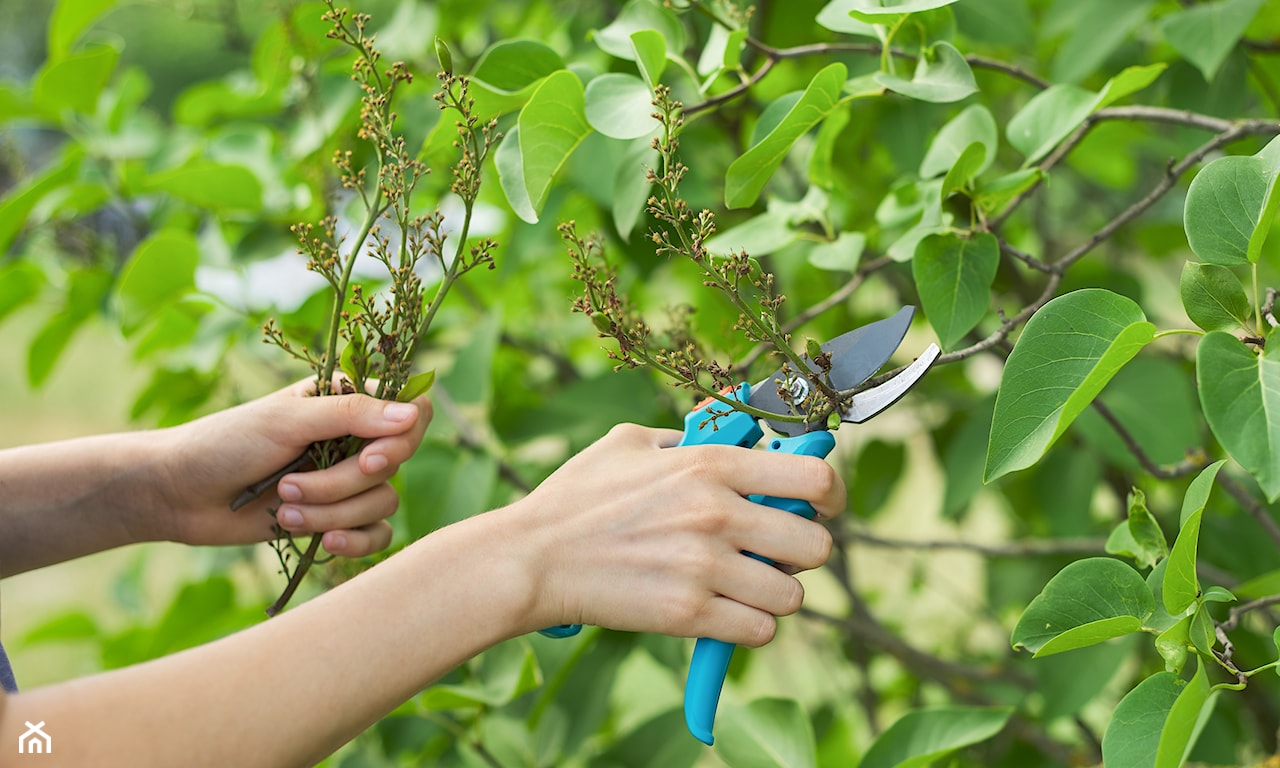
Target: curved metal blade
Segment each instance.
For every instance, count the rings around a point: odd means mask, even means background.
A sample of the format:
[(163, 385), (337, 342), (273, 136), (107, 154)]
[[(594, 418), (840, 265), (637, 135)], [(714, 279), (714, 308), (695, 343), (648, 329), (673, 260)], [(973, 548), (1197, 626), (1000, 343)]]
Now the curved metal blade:
[(920, 380), (940, 355), (940, 348), (931, 342), (927, 349), (905, 369), (891, 379), (877, 386), (854, 395), (850, 403), (841, 414), (841, 421), (853, 423), (863, 423), (895, 403)]
[[(908, 329), (915, 310), (913, 306), (905, 306), (891, 317), (865, 325), (836, 337), (820, 345), (823, 352), (831, 355), (830, 379), (833, 386), (840, 390), (852, 389), (870, 377), (886, 363), (900, 344)], [(749, 401), (752, 406), (776, 414), (800, 413), (796, 407), (782, 399), (778, 391), (786, 385), (779, 370), (752, 386)], [(813, 422), (803, 423), (766, 419), (771, 428), (783, 434), (793, 436), (825, 428), (825, 423)], [(814, 373), (820, 370), (806, 356), (806, 362)], [(801, 385), (807, 386), (807, 382), (801, 381)]]

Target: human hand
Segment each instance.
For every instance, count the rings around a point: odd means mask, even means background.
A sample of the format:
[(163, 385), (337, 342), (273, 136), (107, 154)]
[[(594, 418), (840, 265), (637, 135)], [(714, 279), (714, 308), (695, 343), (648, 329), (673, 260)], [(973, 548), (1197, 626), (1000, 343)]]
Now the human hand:
[[(312, 397), (313, 382), (308, 379), (253, 401), (156, 434), (164, 456), (151, 517), (159, 537), (192, 544), (251, 544), (274, 538), (273, 521), (267, 509), (279, 505), (275, 519), (288, 531), (301, 534), (322, 533), (324, 550), (336, 555), (361, 556), (387, 547), (392, 530), (386, 519), (396, 510), (399, 497), (387, 481), (416, 450), (432, 415), (431, 403), (425, 395), (409, 403), (389, 402), (359, 394)], [(232, 512), (228, 504), (249, 485), (281, 469), (302, 454), (312, 442), (353, 434), (366, 440), (358, 454), (324, 470), (289, 473), (258, 499)]]
[[(535, 605), (531, 618), (538, 626), (579, 623), (689, 637), (711, 637), (752, 647), (771, 641), (776, 627), (775, 617), (799, 610), (804, 588), (791, 573), (820, 566), (830, 555), (832, 540), (824, 525), (746, 500), (748, 494), (805, 499), (827, 520), (845, 509), (845, 486), (836, 472), (822, 459), (715, 445), (673, 448), (681, 439), (681, 432), (622, 425), (564, 465), (526, 498), (506, 510), (521, 539), (531, 544)], [(741, 554), (745, 550), (767, 557), (782, 566), (777, 568)]]

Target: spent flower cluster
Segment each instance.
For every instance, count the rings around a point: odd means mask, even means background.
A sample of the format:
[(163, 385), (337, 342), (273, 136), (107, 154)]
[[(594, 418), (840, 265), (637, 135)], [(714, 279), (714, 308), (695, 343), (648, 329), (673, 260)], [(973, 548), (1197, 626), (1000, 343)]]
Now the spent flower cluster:
[[(294, 345), (272, 319), (264, 326), (265, 340), (312, 368), (316, 395), (367, 393), (382, 399), (408, 401), (426, 392), (434, 379), (434, 372), (411, 373), (417, 350), (456, 279), (481, 264), (492, 270), (496, 243), (488, 237), (471, 242), (468, 236), (481, 183), (481, 170), (490, 148), (500, 139), (495, 121), (481, 122), (474, 114), (467, 78), (454, 75), (443, 42), (436, 41), (441, 57), (440, 90), (433, 96), (442, 111), (456, 112), (458, 158), (450, 190), (462, 200), (463, 218), (456, 244), (448, 247), (443, 215), (437, 210), (417, 217), (411, 213), (411, 199), (418, 183), (431, 170), (409, 150), (405, 137), (397, 131), (393, 106), (397, 89), (412, 82), (412, 75), (401, 61), (382, 68), (367, 14), (352, 14), (328, 1), (324, 20), (332, 25), (327, 35), (355, 51), (351, 77), (362, 91), (358, 138), (368, 146), (373, 162), (361, 166), (352, 150), (336, 151), (333, 158), (342, 189), (359, 199), (365, 213), (353, 237), (345, 237), (336, 216), (327, 216), (317, 224), (303, 223), (291, 227), (310, 270), (322, 276), (334, 293), (322, 350)], [(304, 551), (287, 531), (276, 524), (275, 549), (289, 584), (267, 613), (273, 615), (283, 609), (311, 565), (318, 563), (319, 536), (314, 536)], [(250, 489), (232, 505), (237, 506), (268, 490), (286, 472), (306, 468), (324, 469), (359, 452), (362, 440), (346, 437), (317, 443), (289, 467)], [(388, 277), (383, 291), (377, 291), (352, 280), (354, 264), (365, 256), (384, 266)], [(422, 275), (439, 274), (433, 290)]]

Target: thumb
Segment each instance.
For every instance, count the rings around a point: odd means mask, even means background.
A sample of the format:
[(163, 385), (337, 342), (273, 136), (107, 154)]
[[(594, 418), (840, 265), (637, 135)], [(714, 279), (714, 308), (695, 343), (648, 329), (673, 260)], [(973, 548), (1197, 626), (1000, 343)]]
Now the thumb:
[(283, 432), (302, 444), (349, 435), (365, 438), (373, 438), (398, 434), (410, 429), (420, 416), (419, 407), (413, 403), (386, 401), (360, 394), (284, 398), (285, 407), (276, 414), (277, 423)]

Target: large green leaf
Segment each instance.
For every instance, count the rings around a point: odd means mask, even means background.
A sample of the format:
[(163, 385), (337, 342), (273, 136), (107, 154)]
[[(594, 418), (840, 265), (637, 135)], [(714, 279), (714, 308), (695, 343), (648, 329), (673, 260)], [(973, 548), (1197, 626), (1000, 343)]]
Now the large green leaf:
[(993, 737), (1003, 729), (1013, 711), (1012, 707), (952, 707), (927, 708), (913, 711), (898, 719), (873, 743), (860, 763), (858, 768), (925, 768), (956, 750), (982, 742)]
[(153, 174), (144, 180), (143, 186), (145, 190), (167, 192), (195, 205), (216, 210), (254, 210), (262, 205), (262, 186), (256, 175), (249, 169), (241, 165), (225, 164), (206, 161), (199, 161), (181, 167)]
[(660, 124), (653, 118), (652, 93), (648, 84), (636, 76), (624, 73), (606, 73), (590, 80), (585, 89), (585, 117), (591, 127), (608, 137), (627, 140), (643, 137), (656, 132)]
[(195, 274), (199, 259), (199, 248), (194, 237), (186, 230), (166, 229), (153, 234), (137, 246), (125, 267), (117, 288), (120, 306), (121, 324), (125, 333), (130, 334), (140, 326), (144, 320), (167, 304), (179, 298), (195, 288)]
[(1201, 261), (1227, 266), (1257, 262), (1280, 202), (1280, 196), (1275, 193), (1280, 174), (1280, 136), (1254, 155), (1221, 157), (1205, 166), (1192, 181), (1188, 190), (1184, 210), (1184, 224), (1189, 244)]
[(1083, 647), (1139, 630), (1143, 621), (1155, 611), (1154, 599), (1145, 581), (1133, 568), (1120, 561), (1109, 558), (1088, 558), (1071, 563), (1054, 576), (1022, 614), (1011, 636), (1012, 647), (1027, 649), (1039, 656)]
[(766, 698), (753, 701), (745, 707), (727, 709), (720, 717), (716, 753), (731, 768), (807, 768), (816, 764), (816, 749), (811, 721), (799, 702), (793, 699)]
[(47, 46), (49, 60), (54, 61), (64, 58), (85, 29), (104, 13), (117, 4), (118, 0), (59, 0), (49, 20)]
[(1026, 157), (1025, 164), (1030, 165), (1042, 159), (1094, 112), (1147, 87), (1165, 70), (1166, 64), (1129, 67), (1112, 78), (1096, 93), (1069, 83), (1058, 83), (1037, 94), (1010, 119), (1006, 127), (1006, 135), (1010, 143)]
[(977, 142), (986, 149), (983, 161), (974, 175), (981, 174), (994, 161), (998, 147), (998, 129), (994, 118), (988, 108), (981, 104), (973, 104), (962, 111), (941, 128), (931, 143), (920, 165), (918, 173), (923, 180), (947, 173), (971, 144)]
[(999, 247), (995, 236), (989, 233), (978, 233), (966, 238), (947, 233), (928, 236), (919, 243), (912, 261), (912, 271), (926, 317), (938, 336), (943, 349), (950, 349), (975, 327), (986, 313), (990, 303), (990, 292), (999, 262)]
[(474, 673), (472, 682), (459, 685), (446, 684), (429, 687), (419, 698), (420, 705), (429, 710), (443, 710), (486, 706), (495, 707), (505, 705), (520, 696), (539, 687), (542, 683), (542, 676), (535, 653), (526, 640), (516, 639), (491, 648), (471, 664)]
[(1053, 82), (1078, 82), (1092, 74), (1138, 29), (1145, 24), (1154, 0), (1075, 0), (1068, 4), (1059, 2), (1058, 6), (1069, 5), (1072, 16), (1067, 37), (1055, 54), (1050, 73)]
[(1203, 511), (1197, 511), (1182, 525), (1166, 566), (1163, 587), (1163, 600), (1165, 608), (1171, 615), (1178, 616), (1190, 606), (1200, 594), (1200, 588), (1196, 573), (1196, 566), (1199, 532)]
[(1197, 352), (1197, 378), (1202, 409), (1215, 436), (1232, 457), (1253, 475), (1270, 501), (1280, 498), (1280, 344), (1271, 344), (1264, 353), (1258, 353), (1232, 335), (1214, 330), (1201, 339)]
[(555, 72), (564, 69), (564, 63), (559, 53), (539, 41), (518, 39), (500, 41), (486, 49), (475, 65), (471, 74), (472, 84), (480, 83), (493, 91), (505, 94), (517, 93)]
[(795, 142), (828, 115), (839, 103), (847, 72), (844, 64), (834, 63), (824, 68), (814, 76), (802, 94), (777, 125), (760, 141), (732, 163), (727, 172), (725, 184), (725, 204), (731, 208), (746, 207), (754, 203), (766, 183), (786, 156)]
[(56, 61), (49, 60), (37, 74), (33, 86), (33, 101), (42, 112), (58, 115), (68, 110), (84, 114), (92, 114), (96, 109), (99, 96), (110, 79), (120, 55), (119, 50), (112, 46), (98, 45), (66, 56)]
[(1227, 56), (1236, 45), (1266, 0), (1224, 0), (1220, 2), (1198, 4), (1179, 10), (1162, 18), (1160, 29), (1166, 40), (1185, 58), (1200, 70), (1206, 82), (1212, 82)]
[(1183, 306), (1189, 318), (1198, 326), (1207, 331), (1229, 331), (1249, 326), (1251, 310), (1250, 303), (1240, 279), (1229, 269), (1218, 265), (1187, 262), (1182, 271), (1180, 282), (1180, 293)]
[(1127, 694), (1116, 707), (1102, 741), (1103, 760), (1105, 765), (1129, 768), (1154, 768), (1164, 726), (1181, 690), (1181, 684), (1176, 676), (1166, 671), (1148, 677)]
[(978, 88), (971, 69), (964, 56), (951, 43), (939, 42), (933, 45), (927, 54), (918, 59), (916, 69), (910, 79), (889, 73), (880, 73), (876, 80), (885, 88), (905, 96), (922, 101), (944, 103), (958, 101), (976, 92)]
[(984, 477), (987, 482), (1035, 463), (1122, 367), (1153, 339), (1155, 328), (1132, 300), (1103, 289), (1086, 289), (1066, 294), (1049, 302), (1032, 317), (1005, 365), (996, 404)]
[(574, 150), (591, 131), (584, 109), (584, 88), (577, 76), (568, 70), (561, 70), (545, 78), (534, 92), (518, 117), (519, 145), (523, 183), (528, 200), (535, 214), (541, 210), (554, 177)]
[(665, 51), (679, 52), (685, 50), (685, 33), (683, 23), (671, 10), (655, 0), (630, 0), (614, 20), (606, 27), (595, 32), (592, 38), (600, 48), (611, 55), (622, 59), (636, 60), (637, 52), (632, 40), (632, 34), (646, 30), (656, 30), (662, 34), (666, 41)]
[(1217, 694), (1212, 693), (1202, 658), (1197, 656), (1197, 671), (1190, 681), (1184, 686), (1171, 707), (1166, 720), (1161, 730), (1154, 764), (1155, 768), (1181, 768), (1188, 758), (1198, 736), (1213, 709)]

